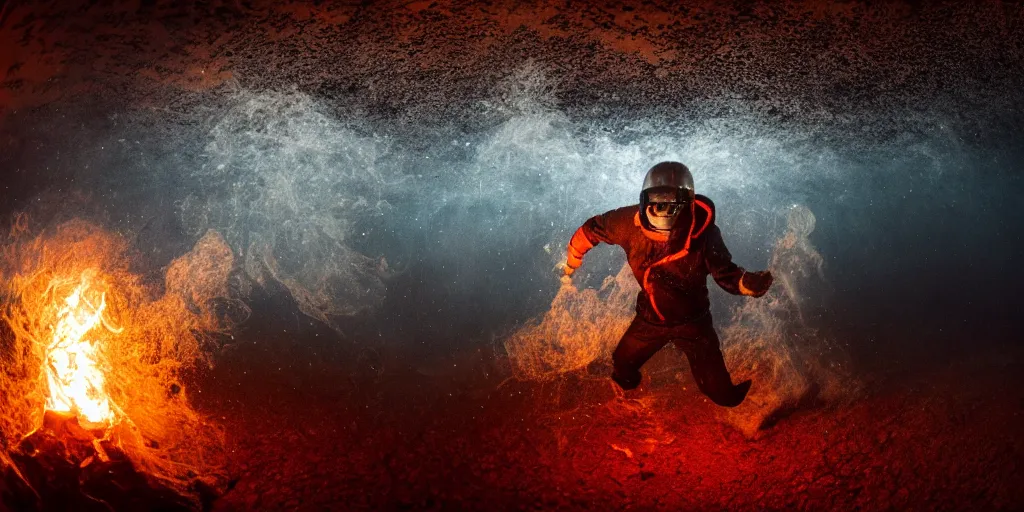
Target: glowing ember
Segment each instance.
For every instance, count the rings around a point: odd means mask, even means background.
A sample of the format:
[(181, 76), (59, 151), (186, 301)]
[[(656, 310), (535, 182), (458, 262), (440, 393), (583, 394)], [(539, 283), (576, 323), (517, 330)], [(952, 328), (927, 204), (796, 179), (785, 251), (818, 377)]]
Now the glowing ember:
[(46, 372), (49, 386), (49, 396), (46, 403), (47, 409), (78, 414), (92, 424), (110, 424), (114, 418), (109, 398), (104, 391), (104, 374), (100, 362), (99, 339), (87, 339), (86, 335), (100, 324), (114, 334), (122, 330), (113, 327), (102, 317), (106, 307), (105, 294), (90, 289), (92, 273), (84, 272), (78, 286), (64, 301), (64, 305), (54, 304), (59, 308), (52, 341), (48, 347)]

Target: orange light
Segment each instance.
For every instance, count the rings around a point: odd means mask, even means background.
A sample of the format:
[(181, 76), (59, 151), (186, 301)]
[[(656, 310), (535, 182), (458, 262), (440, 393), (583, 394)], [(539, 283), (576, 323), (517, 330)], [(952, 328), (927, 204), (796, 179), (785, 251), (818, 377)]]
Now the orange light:
[(51, 410), (78, 415), (89, 424), (109, 426), (115, 418), (110, 399), (104, 389), (105, 379), (102, 361), (103, 353), (100, 337), (88, 335), (100, 326), (112, 333), (118, 334), (122, 329), (113, 327), (103, 317), (106, 306), (106, 294), (93, 289), (92, 282), (95, 273), (88, 270), (82, 273), (79, 284), (70, 295), (63, 300), (63, 304), (54, 304), (58, 309), (52, 340), (47, 349), (46, 370), (49, 392), (45, 408)]

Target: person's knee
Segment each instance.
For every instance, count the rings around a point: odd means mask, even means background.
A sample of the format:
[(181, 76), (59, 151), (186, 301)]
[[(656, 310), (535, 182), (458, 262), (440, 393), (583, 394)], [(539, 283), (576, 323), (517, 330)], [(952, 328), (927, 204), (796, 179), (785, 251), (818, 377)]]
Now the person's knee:
[(745, 396), (739, 396), (735, 393), (731, 391), (720, 391), (722, 392), (710, 393), (705, 394), (717, 405), (730, 408), (738, 406), (745, 398)]
[(725, 407), (735, 407), (741, 404), (745, 400), (752, 381), (748, 380), (734, 386), (729, 383), (728, 385), (712, 386), (703, 385), (701, 381), (698, 381), (698, 388), (717, 405)]

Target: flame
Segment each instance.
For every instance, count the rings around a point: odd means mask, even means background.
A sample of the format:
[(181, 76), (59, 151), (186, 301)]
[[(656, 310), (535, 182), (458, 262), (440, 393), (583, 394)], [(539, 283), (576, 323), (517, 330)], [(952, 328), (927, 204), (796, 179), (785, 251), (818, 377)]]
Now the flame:
[(115, 416), (110, 399), (104, 390), (105, 380), (102, 362), (102, 349), (100, 337), (86, 338), (98, 325), (113, 333), (119, 333), (121, 329), (113, 327), (103, 317), (106, 306), (106, 292), (97, 293), (92, 286), (93, 272), (82, 272), (79, 284), (62, 302), (53, 305), (58, 308), (52, 341), (47, 348), (46, 369), (49, 392), (45, 407), (54, 411), (76, 414), (91, 424), (111, 425)]

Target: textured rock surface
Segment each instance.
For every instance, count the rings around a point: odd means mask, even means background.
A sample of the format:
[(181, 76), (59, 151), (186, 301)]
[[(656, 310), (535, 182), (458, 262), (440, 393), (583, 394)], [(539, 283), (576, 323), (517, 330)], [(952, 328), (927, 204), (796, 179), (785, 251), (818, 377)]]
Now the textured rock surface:
[(939, 115), (954, 125), (978, 123), (977, 108), (1001, 117), (1020, 111), (1018, 68), (1024, 63), (1021, 4), (1013, 2), (923, 4), (795, 1), (779, 2), (705, 2), (689, 6), (655, 2), (596, 5), (574, 2), (309, 2), (124, 2), (119, 7), (52, 2), (6, 2), (0, 31), (2, 92), (0, 104), (13, 109), (86, 93), (142, 103), (180, 113), (199, 91), (219, 90), (232, 84), (251, 90), (293, 87), (316, 94), (351, 112), (372, 114), (397, 125), (442, 119), (479, 123), (477, 103), (491, 99), (494, 86), (527, 60), (535, 61), (553, 77), (553, 97), (576, 116), (615, 116), (650, 110), (689, 121), (740, 113), (843, 130), (872, 130), (876, 136), (895, 133), (925, 116)]

